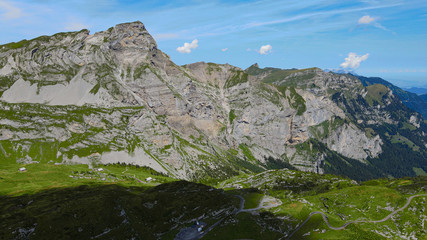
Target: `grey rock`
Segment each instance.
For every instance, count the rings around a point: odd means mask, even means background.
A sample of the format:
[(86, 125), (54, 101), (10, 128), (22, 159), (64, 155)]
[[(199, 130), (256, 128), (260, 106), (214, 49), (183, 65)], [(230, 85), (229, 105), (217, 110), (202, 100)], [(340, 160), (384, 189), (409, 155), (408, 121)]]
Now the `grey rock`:
[[(358, 79), (352, 76), (325, 72), (317, 68), (295, 71), (269, 83), (264, 82), (269, 72), (249, 76), (243, 69), (226, 64), (217, 64), (200, 62), (181, 66), (174, 64), (167, 55), (159, 50), (155, 41), (140, 22), (118, 24), (107, 30), (90, 35), (87, 30), (53, 35), (28, 41), (19, 48), (2, 47), (0, 51), (0, 78), (9, 80), (8, 86), (0, 89), (1, 111), (23, 111), (26, 115), (18, 121), (12, 117), (0, 119), (0, 140), (13, 142), (13, 147), (6, 150), (0, 142), (0, 149), (6, 155), (17, 155), (24, 160), (36, 140), (56, 146), (56, 162), (93, 164), (122, 162), (149, 166), (159, 171), (186, 179), (221, 176), (240, 171), (233, 159), (247, 161), (261, 169), (266, 168), (266, 157), (270, 156), (292, 164), (302, 170), (323, 173), (322, 165), (325, 160), (325, 154), (297, 150), (298, 146), (314, 139), (326, 144), (328, 148), (344, 156), (364, 162), (369, 157), (375, 158), (381, 154), (383, 141), (379, 135), (368, 137), (361, 125), (395, 124), (399, 122), (384, 108), (396, 100), (391, 92), (386, 96), (384, 106), (363, 107), (364, 113), (356, 116), (349, 114), (347, 107), (332, 98), (336, 92), (350, 99), (363, 98), (369, 93)], [(21, 103), (36, 104), (38, 110), (33, 113)], [(409, 122), (417, 127), (420, 121), (414, 114)], [(346, 123), (331, 127), (337, 118)], [(247, 146), (250, 152), (244, 152), (242, 146)], [(278, 86), (286, 87), (282, 92)]]

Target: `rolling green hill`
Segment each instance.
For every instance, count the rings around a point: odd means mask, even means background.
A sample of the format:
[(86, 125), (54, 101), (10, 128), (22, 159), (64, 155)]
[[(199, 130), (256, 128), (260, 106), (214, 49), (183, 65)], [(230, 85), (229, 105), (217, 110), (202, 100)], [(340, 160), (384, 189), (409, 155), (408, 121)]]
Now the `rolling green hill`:
[[(291, 239), (401, 239), (411, 236), (417, 239), (425, 239), (426, 229), (423, 223), (427, 218), (425, 204), (427, 197), (427, 177), (395, 179), (382, 179), (360, 182), (332, 175), (325, 175), (289, 170), (272, 170), (253, 175), (244, 174), (216, 183), (211, 186), (176, 180), (163, 176), (150, 169), (119, 165), (98, 166), (92, 170), (80, 165), (47, 166), (38, 164), (1, 166), (0, 184), (2, 191), (0, 198), (0, 239), (56, 239), (65, 237), (84, 239), (121, 239), (125, 238), (146, 239), (174, 239), (195, 234), (206, 239), (274, 239), (285, 238), (292, 235)], [(191, 231), (197, 220), (203, 224), (203, 232)], [(318, 213), (307, 219), (313, 212), (323, 212), (327, 218), (327, 222)], [(392, 213), (393, 218), (377, 223), (368, 222), (381, 220)], [(19, 172), (17, 167), (27, 167), (27, 172)], [(348, 223), (342, 230), (331, 229), (327, 224), (334, 228), (338, 228)], [(405, 206), (410, 196), (414, 196), (412, 200)], [(155, 179), (147, 182), (149, 176)], [(358, 223), (349, 223), (353, 221), (362, 221)], [(41, 172), (40, 167), (47, 170)]]

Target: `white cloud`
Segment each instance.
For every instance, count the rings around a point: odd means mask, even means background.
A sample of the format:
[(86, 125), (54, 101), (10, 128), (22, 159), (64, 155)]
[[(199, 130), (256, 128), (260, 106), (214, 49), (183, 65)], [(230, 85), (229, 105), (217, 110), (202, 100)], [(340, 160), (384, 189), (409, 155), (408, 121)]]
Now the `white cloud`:
[(7, 20), (12, 19), (16, 19), (21, 17), (22, 15), (22, 10), (12, 5), (12, 3), (6, 1), (0, 0), (0, 11), (2, 12), (1, 15), (2, 18)]
[(69, 31), (78, 31), (83, 29), (87, 29), (90, 28), (86, 25), (78, 22), (71, 22), (73, 23), (68, 23), (65, 27), (66, 30)]
[(184, 43), (184, 45), (180, 47), (179, 46), (176, 50), (181, 53), (191, 53), (191, 49), (194, 49), (198, 47), (198, 40), (196, 39), (194, 40), (190, 43)]
[(360, 24), (369, 24), (374, 21), (375, 21), (375, 18), (368, 15), (366, 15), (362, 17), (358, 20), (359, 25)]
[(345, 62), (344, 62), (339, 65), (343, 68), (348, 68), (355, 69), (359, 67), (361, 62), (367, 60), (369, 56), (369, 53), (366, 54), (362, 56), (357, 55), (356, 53), (351, 52), (347, 55), (349, 56), (345, 58)]
[(221, 49), (221, 51), (225, 52), (226, 50), (227, 52), (228, 48), (223, 48), (225, 49)]
[(358, 20), (359, 25), (368, 25), (373, 26), (380, 29), (391, 32), (394, 34), (396, 34), (379, 23), (377, 22), (378, 18), (376, 17), (372, 17), (368, 15), (366, 15), (362, 17)]
[(271, 45), (263, 45), (258, 51), (261, 55), (265, 55), (269, 53), (271, 53), (272, 47)]
[(328, 16), (341, 14), (357, 12), (371, 10), (375, 9), (379, 9), (395, 7), (401, 5), (403, 5), (403, 3), (392, 3), (394, 4), (389, 4), (381, 5), (379, 4), (375, 6), (357, 8), (341, 9), (337, 10), (321, 11), (303, 14), (275, 20), (263, 22), (255, 22), (245, 25), (245, 28), (249, 28), (254, 27), (269, 25), (284, 23), (307, 19), (323, 15)]

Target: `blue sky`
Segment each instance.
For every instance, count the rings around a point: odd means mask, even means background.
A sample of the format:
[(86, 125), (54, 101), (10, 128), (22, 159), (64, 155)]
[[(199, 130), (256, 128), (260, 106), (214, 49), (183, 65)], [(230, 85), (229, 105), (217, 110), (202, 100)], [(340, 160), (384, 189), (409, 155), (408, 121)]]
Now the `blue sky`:
[(262, 67), (296, 68), (319, 67), (323, 69), (336, 69), (343, 67), (365, 76), (380, 76), (402, 87), (415, 86), (427, 86), (427, 0), (371, 0), (349, 1), (341, 0), (307, 1), (270, 1), (214, 0), (210, 1), (194, 0), (159, 1), (109, 0), (0, 0), (0, 44), (59, 32), (79, 30), (83, 28), (89, 29), (92, 33), (104, 30), (119, 23), (140, 20), (155, 38), (161, 50), (168, 54), (177, 65), (200, 61), (232, 64), (245, 69), (256, 62)]

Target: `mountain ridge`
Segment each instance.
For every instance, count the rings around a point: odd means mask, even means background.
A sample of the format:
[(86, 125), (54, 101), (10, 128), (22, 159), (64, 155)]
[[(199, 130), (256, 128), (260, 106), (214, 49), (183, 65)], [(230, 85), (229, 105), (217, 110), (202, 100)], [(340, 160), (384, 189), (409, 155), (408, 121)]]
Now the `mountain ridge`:
[[(355, 180), (387, 176), (415, 176), (414, 168), (427, 172), (427, 140), (425, 134), (427, 126), (422, 116), (406, 107), (389, 87), (382, 85), (364, 85), (358, 76), (325, 72), (317, 68), (287, 70), (271, 68), (260, 69), (256, 64), (245, 70), (230, 65), (201, 62), (179, 66), (173, 63), (167, 55), (159, 50), (155, 41), (140, 21), (117, 25), (107, 30), (90, 35), (87, 30), (61, 34), (0, 46), (1, 116), (0, 155), (8, 161), (31, 162), (84, 163), (90, 165), (123, 162), (149, 166), (156, 170), (183, 179), (207, 179), (224, 178), (243, 172), (258, 172), (272, 168), (281, 168), (291, 165), (301, 170), (351, 175)], [(399, 149), (396, 156), (389, 156), (389, 149)], [(393, 164), (399, 164), (399, 169), (392, 169)], [(361, 172), (354, 173), (354, 167)]]
[(359, 76), (359, 78), (363, 83), (366, 86), (374, 84), (382, 84), (386, 86), (392, 90), (396, 95), (398, 95), (401, 100), (407, 107), (420, 113), (424, 116), (424, 119), (427, 115), (427, 104), (422, 98), (422, 97), (416, 94), (402, 89), (385, 80), (381, 78), (376, 77), (372, 77), (366, 78), (368, 77)]
[(411, 87), (409, 88), (403, 88), (405, 91), (417, 94), (418, 95), (420, 95), (427, 94), (427, 88), (419, 87)]

